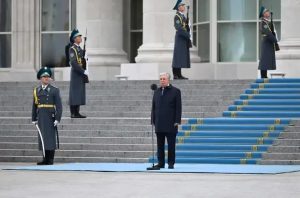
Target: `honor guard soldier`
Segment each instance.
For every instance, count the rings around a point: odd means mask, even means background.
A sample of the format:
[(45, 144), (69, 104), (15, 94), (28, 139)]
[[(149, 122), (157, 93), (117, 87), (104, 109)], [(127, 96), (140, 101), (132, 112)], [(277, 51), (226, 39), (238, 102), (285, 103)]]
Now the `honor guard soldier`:
[(270, 18), (271, 14), (269, 10), (264, 7), (261, 7), (260, 10), (259, 16), (261, 20), (260, 30), (262, 38), (261, 43), (261, 54), (259, 64), (259, 68), (257, 69), (261, 70), (261, 78), (267, 78), (267, 70), (276, 70), (275, 50), (279, 50), (279, 46), (278, 45), (276, 36), (273, 23), (272, 20), (270, 22)]
[(33, 93), (32, 118), (33, 124), (37, 125), (38, 130), (40, 131), (39, 136), (39, 149), (43, 150), (44, 156), (43, 161), (37, 163), (37, 165), (52, 165), (54, 160), (55, 151), (59, 142), (58, 141), (58, 137), (57, 126), (61, 119), (62, 113), (62, 104), (60, 94), (60, 90), (50, 84), (52, 73), (50, 69), (46, 67), (42, 67), (37, 74), (37, 79), (39, 79), (41, 83), (38, 87), (34, 88)]
[(176, 14), (174, 18), (174, 26), (176, 30), (175, 41), (174, 49), (172, 66), (174, 79), (188, 79), (183, 76), (181, 72), (181, 68), (190, 68), (190, 52), (189, 48), (191, 47), (190, 32), (188, 21), (184, 14), (185, 8), (185, 4), (180, 0), (178, 0), (173, 10), (177, 10)]
[(77, 29), (74, 29), (71, 34), (70, 39), (71, 44), (72, 42), (72, 47), (70, 47), (69, 52), (69, 54), (71, 69), (70, 87), (69, 94), (69, 102), (71, 114), (71, 118), (86, 118), (86, 116), (84, 116), (79, 113), (81, 104), (82, 105), (86, 105), (86, 90), (85, 83), (87, 83), (88, 73), (88, 71), (83, 67), (84, 53), (84, 52), (80, 46), (80, 44), (82, 41), (82, 36)]

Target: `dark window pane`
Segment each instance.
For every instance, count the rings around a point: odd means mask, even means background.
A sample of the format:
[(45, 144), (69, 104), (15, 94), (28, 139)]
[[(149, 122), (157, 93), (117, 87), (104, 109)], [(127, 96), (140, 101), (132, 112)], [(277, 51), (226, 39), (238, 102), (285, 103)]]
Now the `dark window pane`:
[(72, 8), (71, 9), (71, 29), (72, 31), (75, 27), (76, 29), (76, 0), (72, 0), (71, 3)]
[(194, 47), (195, 46), (197, 46), (197, 26), (196, 25), (192, 27), (194, 28), (192, 29), (193, 31), (193, 35), (192, 39)]
[(42, 0), (42, 31), (69, 31), (69, 0)]
[(197, 45), (198, 49), (198, 55), (200, 56), (201, 60), (201, 62), (209, 62), (210, 60), (210, 24), (203, 24), (198, 26), (198, 41)]
[(135, 63), (135, 58), (137, 55), (137, 50), (142, 44), (142, 32), (135, 32), (131, 33), (131, 41), (130, 46), (131, 44), (130, 55), (130, 61), (131, 63)]
[(256, 8), (257, 10), (257, 4), (256, 0), (218, 0), (218, 20), (255, 20), (257, 17)]
[(0, 68), (7, 68), (11, 67), (11, 35), (0, 35)]
[(67, 34), (42, 34), (42, 66), (55, 67), (65, 67), (65, 46), (69, 40), (69, 35)]
[(0, 32), (10, 32), (11, 30), (11, 0), (0, 0)]
[(141, 0), (131, 0), (131, 30), (138, 30), (143, 28), (143, 1)]
[(197, 6), (198, 12), (198, 22), (205, 22), (210, 20), (210, 1), (208, 0), (198, 0), (198, 6), (197, 4), (198, 8)]
[(257, 36), (257, 32), (256, 23), (255, 22), (251, 23), (224, 23), (218, 24), (218, 61), (223, 62), (241, 62), (256, 61), (256, 54), (257, 50), (256, 46)]
[(196, 23), (197, 21), (197, 0), (193, 0), (193, 23)]

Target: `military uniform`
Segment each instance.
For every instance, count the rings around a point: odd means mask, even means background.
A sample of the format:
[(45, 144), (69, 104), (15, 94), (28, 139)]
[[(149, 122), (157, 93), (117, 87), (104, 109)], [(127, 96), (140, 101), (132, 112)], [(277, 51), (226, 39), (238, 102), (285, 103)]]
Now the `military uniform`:
[[(187, 26), (188, 26), (186, 17), (181, 13), (178, 10), (174, 18), (174, 26), (176, 30), (175, 41), (173, 56), (172, 66), (173, 70), (173, 74), (175, 79), (186, 79), (182, 76), (181, 72), (181, 68), (190, 68), (190, 49), (189, 51), (191, 41), (189, 32), (187, 30)], [(177, 10), (179, 5), (185, 5), (180, 3), (173, 8)]]
[[(83, 51), (81, 47), (77, 44), (73, 43), (72, 47), (69, 50), (69, 54), (71, 69), (70, 87), (69, 94), (69, 102), (71, 113), (71, 117), (76, 118), (84, 118), (85, 116), (80, 115), (79, 112), (80, 105), (85, 105), (86, 103), (86, 93), (85, 78), (87, 77), (86, 72), (83, 67), (82, 60), (84, 59), (83, 55)], [(75, 38), (76, 36), (82, 36), (80, 35), (77, 29), (77, 35), (74, 32), (74, 35), (71, 34), (71, 40)]]
[[(276, 66), (275, 49), (275, 45), (277, 42), (277, 38), (273, 34), (270, 27), (271, 27), (271, 23), (268, 19), (262, 18), (262, 20), (260, 26), (260, 30), (262, 38), (261, 43), (261, 53), (258, 70), (261, 70), (261, 77), (263, 78), (267, 78), (267, 70), (276, 70)], [(261, 12), (260, 17), (262, 17), (263, 13), (268, 9), (263, 8)]]
[[(54, 154), (57, 147), (57, 131), (54, 125), (55, 120), (56, 121), (60, 122), (62, 115), (62, 104), (60, 94), (60, 90), (52, 85), (48, 84), (49, 85), (41, 85), (33, 89), (33, 93), (32, 116), (32, 121), (37, 122), (39, 127), (41, 131), (42, 137), (39, 138), (39, 148), (41, 151), (42, 147), (40, 138), (43, 138), (45, 150), (45, 157), (42, 164), (53, 164)], [(41, 74), (38, 74), (39, 79)], [(39, 71), (41, 71), (45, 68), (43, 68)]]

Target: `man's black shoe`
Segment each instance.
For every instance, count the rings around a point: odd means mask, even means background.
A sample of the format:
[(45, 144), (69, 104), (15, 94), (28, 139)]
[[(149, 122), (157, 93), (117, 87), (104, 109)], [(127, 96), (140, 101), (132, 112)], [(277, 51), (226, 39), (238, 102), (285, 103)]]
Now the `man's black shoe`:
[(170, 164), (168, 167), (168, 169), (174, 169), (174, 165)]
[(78, 113), (77, 117), (78, 115), (78, 118), (86, 118), (86, 116), (84, 116)]
[(157, 164), (153, 166), (156, 168), (165, 168), (165, 166), (160, 164)]
[(85, 118), (87, 117), (80, 114), (77, 115), (71, 115), (71, 118)]

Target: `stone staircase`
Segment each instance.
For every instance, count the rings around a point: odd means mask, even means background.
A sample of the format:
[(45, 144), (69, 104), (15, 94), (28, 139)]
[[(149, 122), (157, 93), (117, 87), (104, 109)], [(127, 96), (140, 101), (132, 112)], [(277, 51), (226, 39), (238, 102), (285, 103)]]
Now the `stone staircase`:
[[(56, 162), (147, 162), (148, 158), (151, 154), (151, 137), (150, 114), (152, 94), (149, 86), (153, 83), (159, 83), (156, 81), (101, 81), (97, 82), (92, 82), (87, 85), (87, 105), (82, 108), (82, 112), (89, 117), (86, 119), (69, 119), (69, 109), (67, 105), (68, 93), (68, 82), (58, 82), (54, 84), (60, 88), (64, 107), (63, 118), (59, 127), (60, 139), (60, 149), (56, 154)], [(41, 158), (41, 152), (37, 150), (37, 133), (31, 122), (32, 89), (37, 84), (33, 82), (2, 82), (0, 88), (0, 162), (35, 162)], [(226, 80), (222, 81), (206, 80), (200, 81), (174, 81), (173, 84), (182, 90), (183, 110), (183, 118), (196, 118), (217, 117), (221, 116), (223, 111), (247, 88), (252, 81), (246, 80)]]

